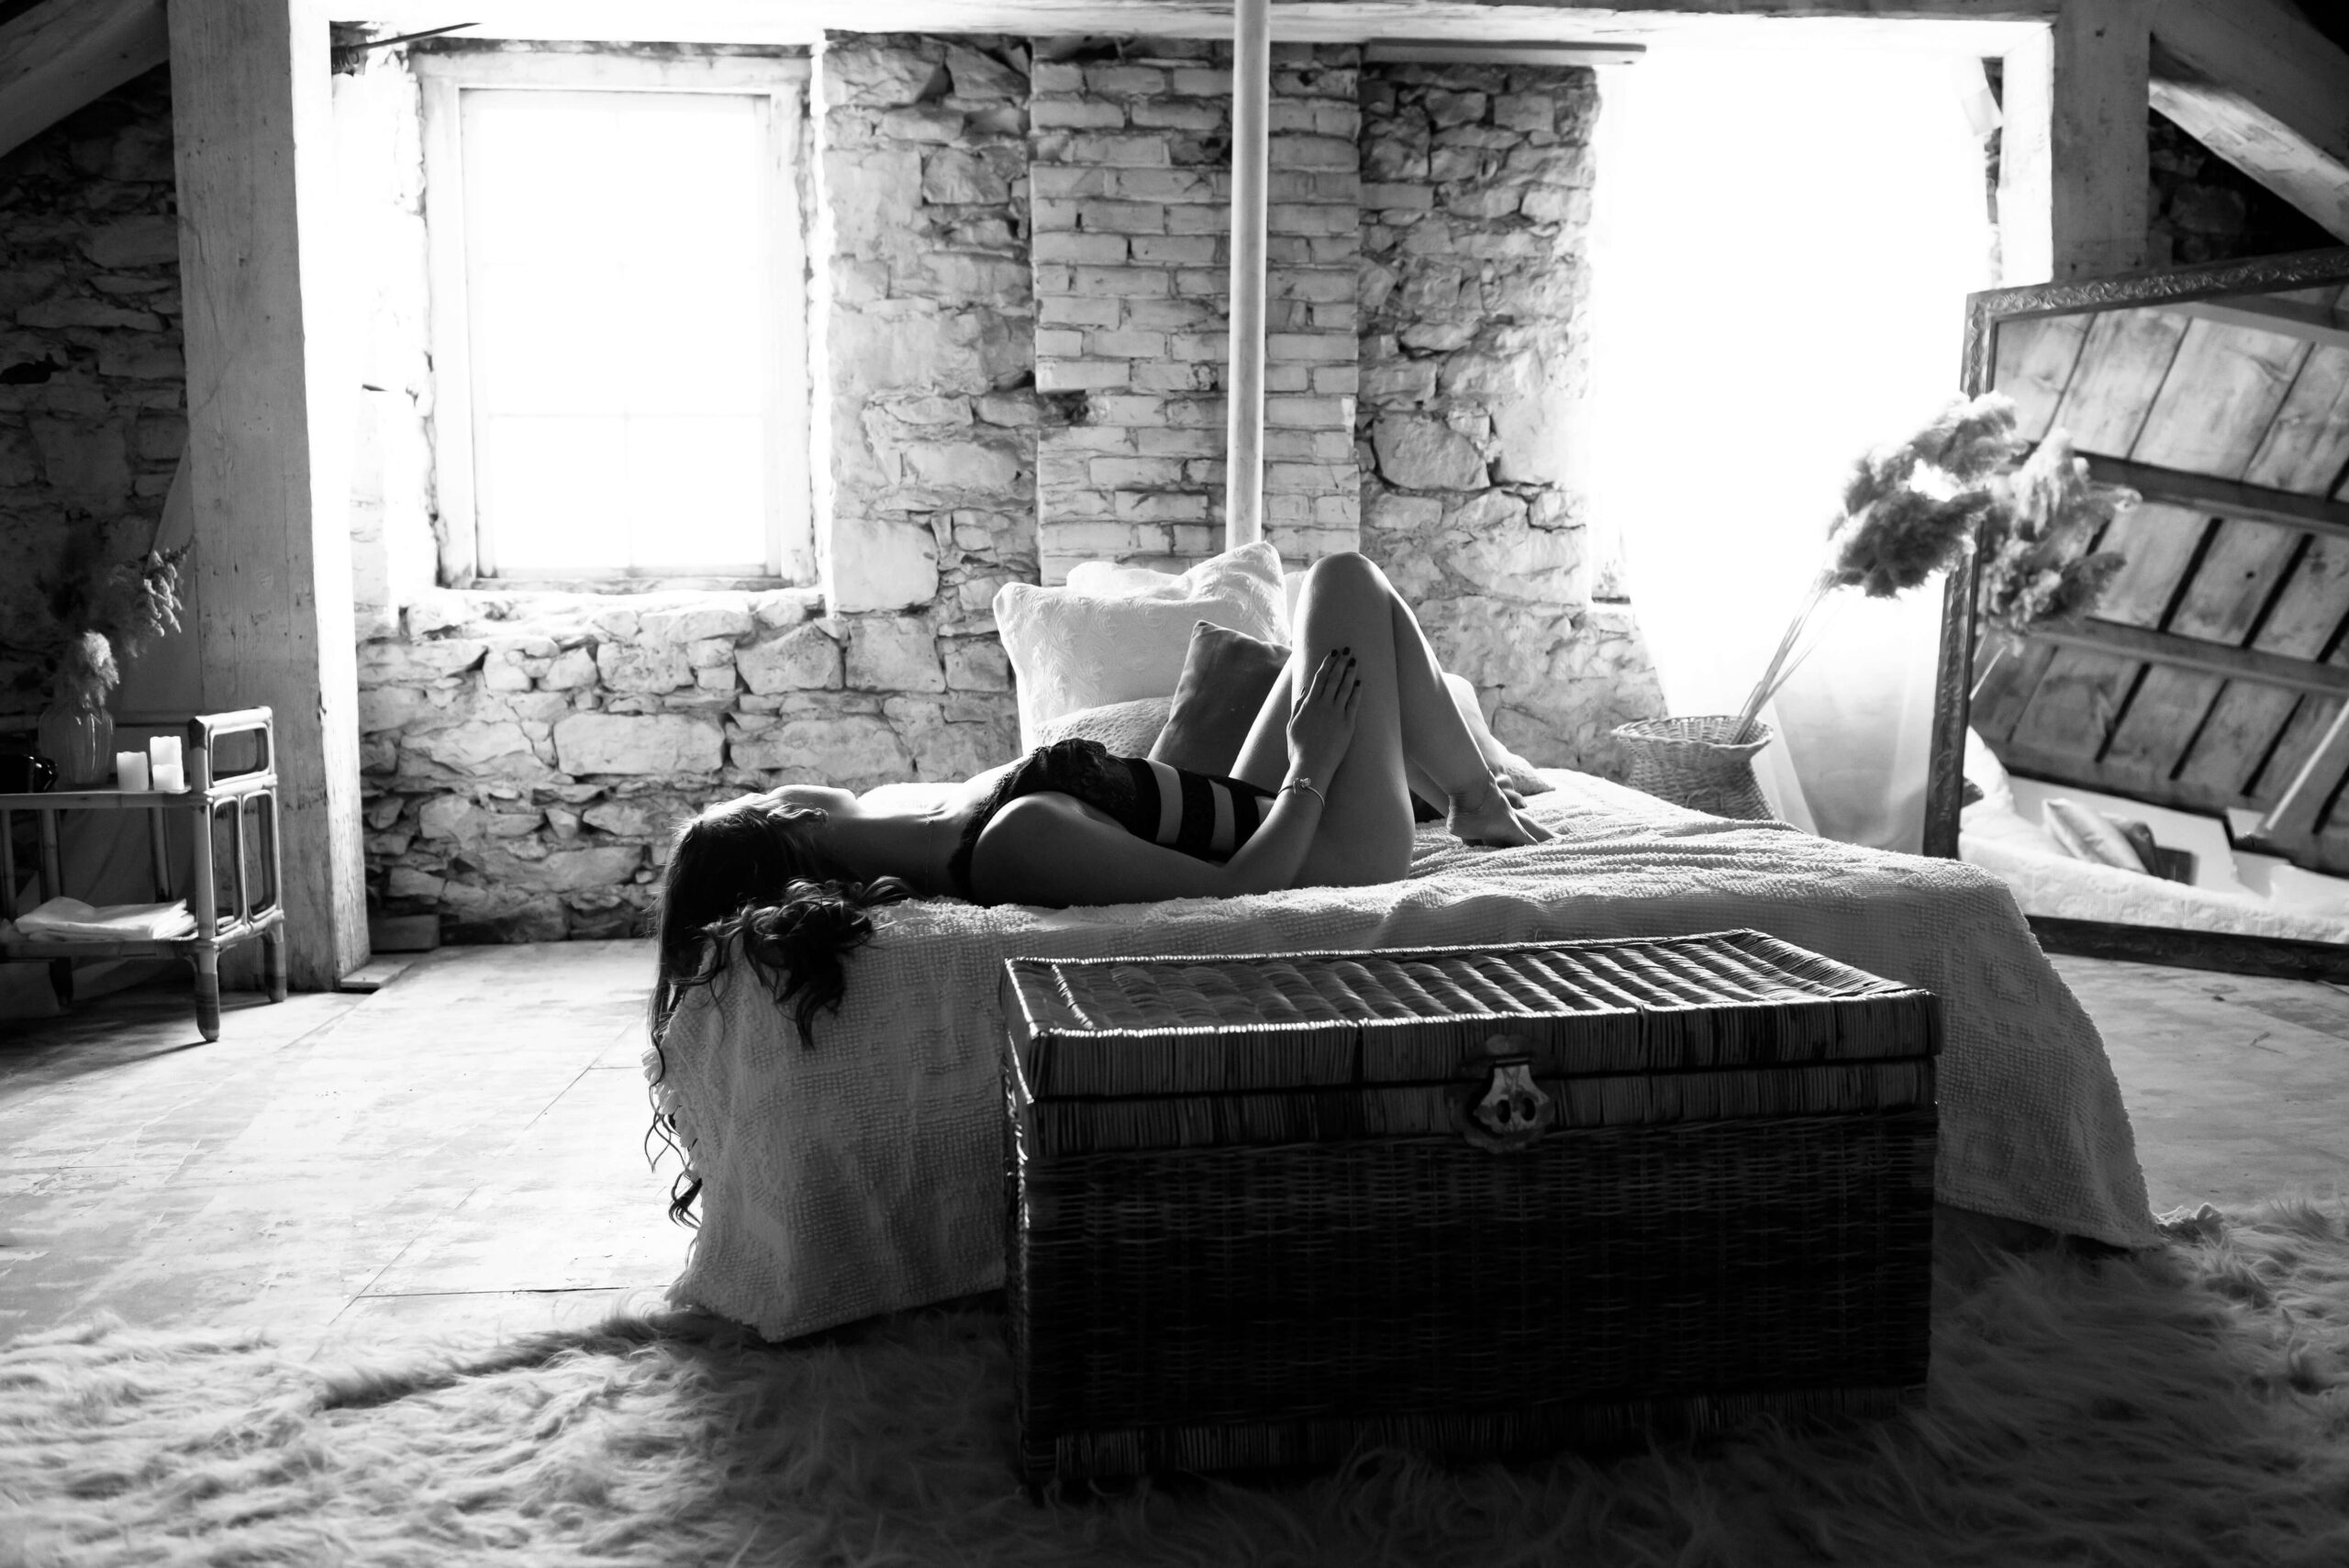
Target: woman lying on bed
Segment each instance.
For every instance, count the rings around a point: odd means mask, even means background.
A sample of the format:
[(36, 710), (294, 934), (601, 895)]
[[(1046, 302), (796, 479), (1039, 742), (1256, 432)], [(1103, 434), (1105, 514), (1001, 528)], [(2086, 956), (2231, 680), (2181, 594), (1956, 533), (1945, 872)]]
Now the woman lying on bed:
[(796, 1013), (805, 1040), (818, 1006), (836, 1004), (844, 985), (839, 959), (871, 935), (870, 907), (910, 896), (957, 896), (982, 904), (1100, 905), (1395, 881), (1408, 871), (1413, 837), (1412, 789), (1447, 799), (1449, 829), (1470, 843), (1509, 847), (1550, 836), (1519, 810), (1447, 687), (1419, 625), (1377, 567), (1358, 554), (1337, 554), (1309, 568), (1296, 608), (1296, 644), (1226, 778), (1183, 773), (1162, 763), (1112, 756), (1090, 740), (1064, 740), (958, 784), (888, 784), (859, 794), (818, 785), (791, 785), (713, 806), (682, 829), (670, 857), (659, 922), (660, 971), (652, 1009), (656, 1040), (683, 986), (710, 976), (732, 937)]

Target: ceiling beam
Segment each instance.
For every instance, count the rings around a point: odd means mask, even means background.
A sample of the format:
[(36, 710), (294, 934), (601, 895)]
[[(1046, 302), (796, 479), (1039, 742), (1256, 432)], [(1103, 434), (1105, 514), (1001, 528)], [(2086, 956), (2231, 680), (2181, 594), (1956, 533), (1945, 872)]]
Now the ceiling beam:
[(1491, 64), (1522, 66), (1584, 66), (1632, 64), (1645, 54), (1644, 44), (1588, 44), (1518, 41), (1464, 42), (1412, 38), (1373, 39), (1363, 48), (1364, 63), (1453, 64)]
[[(1458, 42), (1642, 43), (1668, 39), (1741, 47), (1871, 47), (1966, 50), (1984, 57), (2001, 55), (2060, 14), (2063, 0), (1623, 0), (1590, 6), (1569, 0), (1278, 0), (1272, 21), (1276, 42), (1364, 42), (1375, 39), (1438, 38)], [(472, 0), (462, 8), (474, 37), (626, 41), (814, 43), (826, 32), (1002, 33), (1018, 36), (1141, 35), (1229, 39), (1234, 27), (1232, 0)], [(304, 0), (335, 20), (365, 21), (389, 33), (445, 25), (452, 16), (446, 0)]]
[(2092, 618), (2073, 625), (2036, 628), (2026, 633), (2029, 640), (2063, 648), (2074, 648), (2112, 656), (2337, 698), (2349, 696), (2349, 668)]
[(2165, 468), (2096, 454), (2086, 454), (2091, 477), (2099, 483), (2125, 486), (2137, 492), (2144, 501), (2172, 505), (2204, 514), (2292, 528), (2332, 539), (2349, 539), (2349, 505), (2321, 496), (2250, 484), (2214, 476)]
[(2171, 312), (2337, 347), (2349, 347), (2349, 321), (2323, 307), (2303, 302), (2245, 297), (2187, 302), (2163, 307)]
[(2349, 242), (2349, 54), (2280, 0), (2161, 0), (2154, 18), (2154, 56), (2150, 97), (2154, 106), (2211, 150), (2294, 205), (2337, 238)]
[(167, 61), (170, 49), (163, 0), (47, 0), (0, 26), (0, 154), (5, 154), (108, 91)]

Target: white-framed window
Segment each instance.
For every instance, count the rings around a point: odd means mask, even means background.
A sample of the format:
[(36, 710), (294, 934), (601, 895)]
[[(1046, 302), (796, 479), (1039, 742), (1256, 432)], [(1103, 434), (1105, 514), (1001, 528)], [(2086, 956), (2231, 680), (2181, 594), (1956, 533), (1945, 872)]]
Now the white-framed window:
[(495, 579), (698, 578), (815, 580), (809, 479), (805, 242), (798, 169), (805, 139), (807, 60), (730, 55), (651, 57), (546, 51), (420, 53), (439, 508), (460, 561), (470, 539), (474, 575)]

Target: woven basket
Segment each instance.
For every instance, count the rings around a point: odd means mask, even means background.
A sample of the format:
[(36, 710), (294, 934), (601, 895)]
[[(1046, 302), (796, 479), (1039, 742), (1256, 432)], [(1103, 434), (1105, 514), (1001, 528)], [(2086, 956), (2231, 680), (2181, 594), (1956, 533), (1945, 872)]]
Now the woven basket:
[(1645, 720), (1619, 726), (1611, 732), (1628, 758), (1630, 785), (1674, 804), (1723, 817), (1768, 821), (1775, 816), (1762, 790), (1750, 760), (1775, 739), (1768, 726), (1755, 722), (1746, 741), (1731, 741), (1739, 720), (1732, 715), (1712, 715)]
[[(1364, 1442), (1395, 1443), (1463, 1462), (1721, 1429), (1750, 1418), (1882, 1414), (1919, 1396), (1928, 1366), (1939, 1004), (1931, 996), (1750, 931), (1686, 937), (1379, 951), (1086, 960), (1015, 959), (1006, 963), (1007, 1300), (1022, 1480), (1335, 1462)], [(1520, 1063), (1525, 1092), (1551, 1103), (1508, 1150), (1475, 1141), (1469, 1117), (1505, 1063)]]

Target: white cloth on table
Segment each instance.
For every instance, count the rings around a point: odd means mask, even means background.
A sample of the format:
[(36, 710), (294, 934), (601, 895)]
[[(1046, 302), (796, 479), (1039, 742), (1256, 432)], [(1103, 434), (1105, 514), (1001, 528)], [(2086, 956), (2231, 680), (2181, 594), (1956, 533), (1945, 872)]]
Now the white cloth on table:
[(55, 896), (16, 918), (16, 930), (26, 939), (46, 940), (80, 940), (101, 941), (175, 940), (195, 936), (198, 924), (184, 900), (150, 904), (95, 906), (73, 898)]
[(1473, 851), (1436, 829), (1421, 830), (1408, 879), (1397, 884), (1059, 911), (929, 900), (878, 911), (879, 934), (848, 960), (848, 991), (839, 1014), (819, 1014), (812, 1050), (751, 973), (739, 964), (681, 1006), (661, 1051), (644, 1059), (703, 1186), (701, 1225), (672, 1295), (783, 1338), (890, 1310), (996, 1287), (1002, 1282), (1001, 965), (1006, 957), (1269, 952), (1677, 934), (1751, 927), (1881, 976), (1933, 990), (1944, 1002), (1936, 1194), (1943, 1202), (2128, 1247), (2157, 1240), (2121, 1091), (2095, 1027), (2036, 946), (2004, 882), (1977, 867), (1835, 844), (1784, 826), (1708, 817), (1577, 773), (1546, 771), (1556, 788), (1527, 807), (1559, 837), (1515, 851)]

